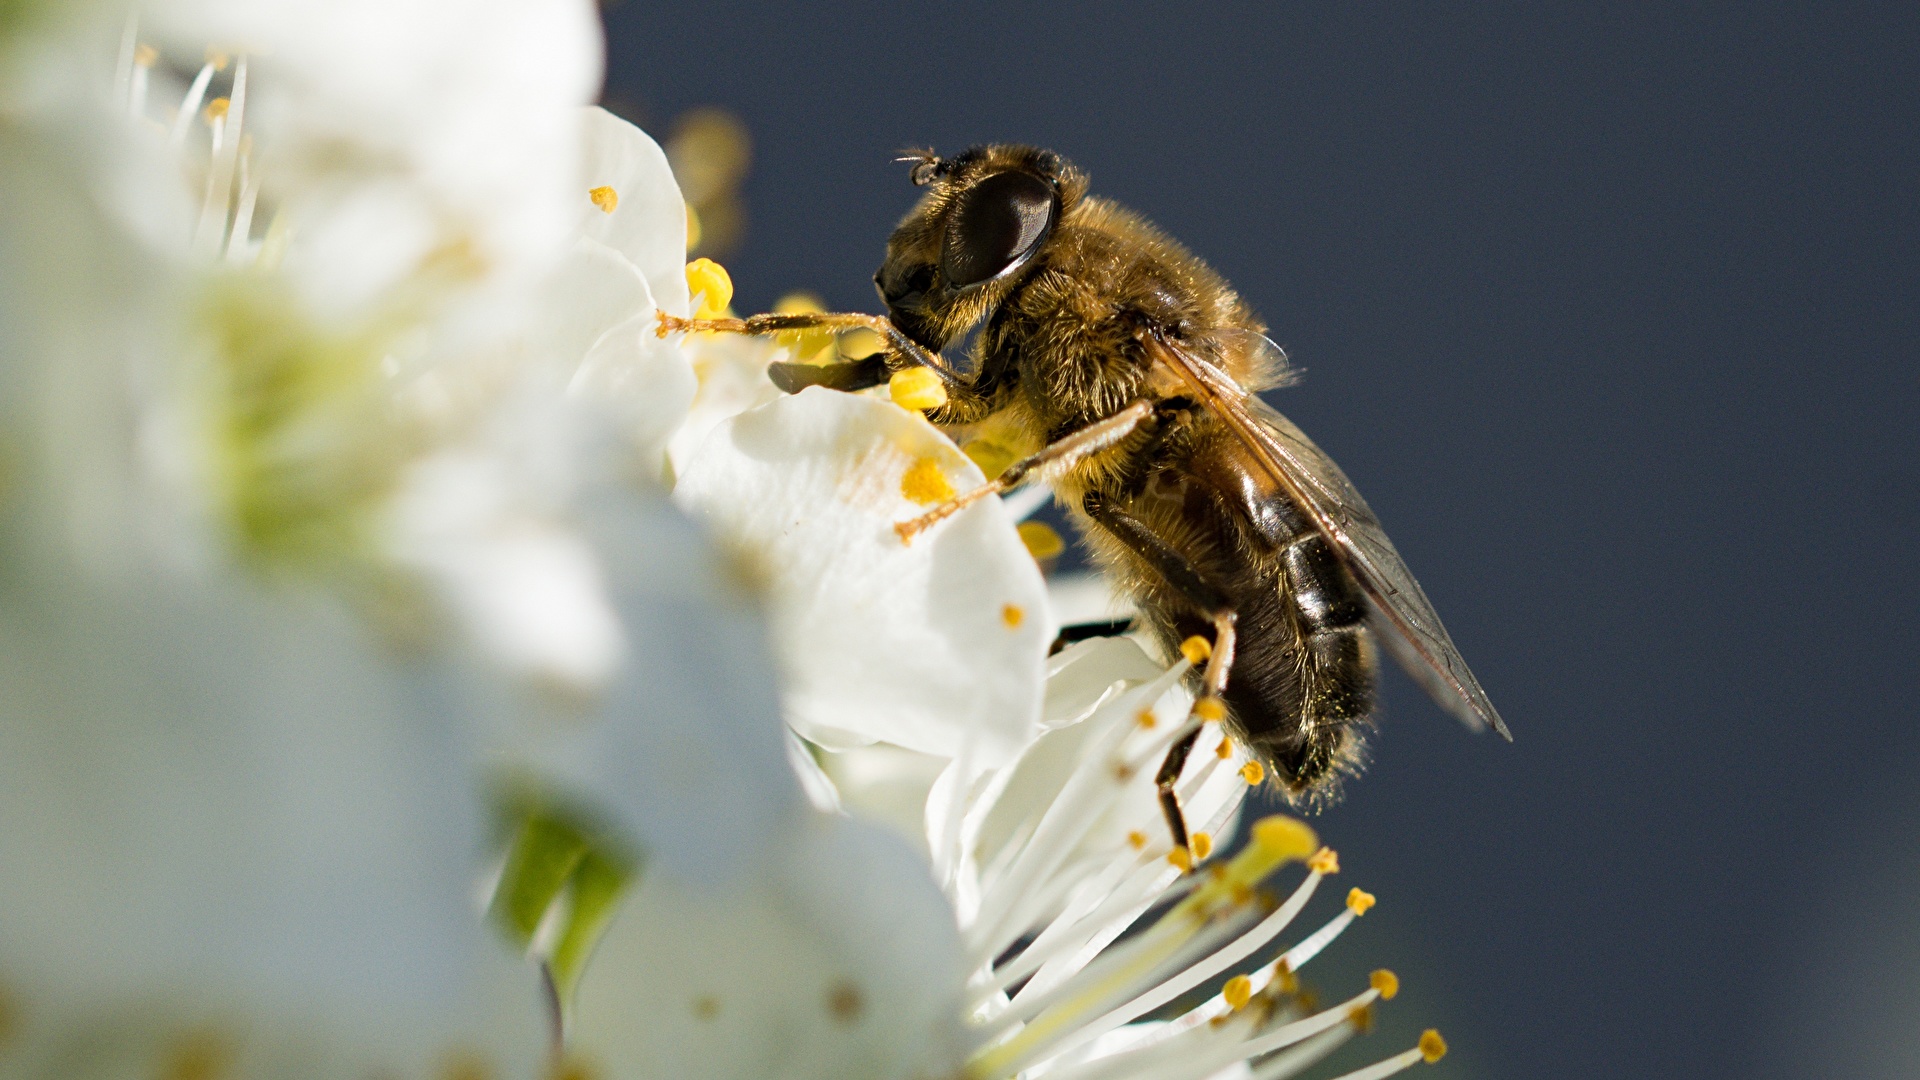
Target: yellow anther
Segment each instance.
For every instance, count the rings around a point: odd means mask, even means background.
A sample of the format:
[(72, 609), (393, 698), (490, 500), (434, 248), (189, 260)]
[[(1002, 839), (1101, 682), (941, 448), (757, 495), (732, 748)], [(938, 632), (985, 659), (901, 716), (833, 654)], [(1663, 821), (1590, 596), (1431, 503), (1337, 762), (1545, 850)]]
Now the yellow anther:
[(908, 501), (921, 505), (928, 505), (945, 502), (955, 496), (955, 490), (934, 457), (922, 457), (906, 470), (901, 480), (901, 493)]
[(688, 263), (685, 270), (690, 293), (697, 301), (694, 317), (700, 319), (724, 317), (732, 298), (734, 289), (730, 276), (722, 266), (713, 260), (703, 257)]
[(1225, 718), (1226, 712), (1226, 706), (1224, 700), (1208, 694), (1195, 702), (1192, 709), (1193, 715), (1206, 722), (1217, 722)]
[(1350, 891), (1346, 899), (1346, 906), (1356, 916), (1362, 916), (1375, 905), (1377, 901), (1375, 896), (1354, 886)]
[(1233, 904), (1237, 906), (1244, 906), (1254, 901), (1257, 895), (1255, 890), (1250, 886), (1241, 882), (1232, 882), (1229, 886), (1229, 896)]
[(1232, 756), (1234, 751), (1232, 740), (1230, 738), (1223, 736), (1217, 745), (1215, 751), (1218, 758), (1222, 760), (1226, 760)]
[(787, 315), (824, 313), (826, 309), (822, 300), (814, 294), (802, 291), (796, 291), (785, 294), (776, 301), (772, 309), (775, 314)]
[(1196, 666), (1207, 660), (1211, 653), (1211, 644), (1203, 637), (1196, 635), (1184, 640), (1179, 646), (1179, 650), (1188, 663)]
[(1338, 857), (1334, 849), (1323, 847), (1308, 860), (1307, 864), (1310, 871), (1326, 876), (1339, 873)]
[(1253, 846), (1264, 851), (1275, 864), (1294, 859), (1305, 859), (1320, 846), (1312, 829), (1297, 819), (1281, 815), (1273, 815), (1256, 822), (1251, 831)]
[(1143, 832), (1138, 830), (1128, 832), (1127, 841), (1130, 847), (1137, 851), (1145, 849), (1148, 839), (1147, 835)]
[(885, 346), (884, 340), (877, 332), (867, 328), (857, 327), (840, 334), (840, 351), (847, 359), (863, 359), (881, 351)]
[(1252, 993), (1251, 980), (1245, 975), (1236, 975), (1227, 981), (1222, 990), (1223, 999), (1230, 1008), (1236, 1011), (1246, 1006), (1251, 999)]
[(1194, 860), (1205, 861), (1213, 851), (1213, 841), (1210, 834), (1203, 832), (1197, 832), (1191, 835), (1191, 847)]
[(215, 120), (224, 118), (229, 112), (231, 105), (230, 99), (226, 97), (217, 97), (208, 102), (204, 110), (204, 118), (209, 124)]
[(1136, 723), (1140, 728), (1149, 730), (1157, 726), (1157, 718), (1151, 708), (1141, 710), (1136, 716)]
[(224, 71), (230, 63), (231, 57), (227, 52), (210, 46), (205, 53), (206, 63), (216, 71)]
[(1192, 871), (1193, 861), (1189, 850), (1183, 846), (1176, 846), (1168, 853), (1167, 860), (1184, 873)]
[(134, 61), (137, 66), (144, 68), (151, 68), (158, 60), (158, 51), (153, 45), (143, 44), (137, 45), (134, 56)]
[(1045, 560), (1057, 557), (1064, 551), (1065, 542), (1058, 532), (1044, 522), (1028, 521), (1018, 525), (1018, 534), (1029, 552), (1036, 560)]
[(1003, 622), (1008, 629), (1017, 629), (1024, 621), (1025, 613), (1023, 609), (1017, 605), (1011, 604), (1004, 604), (1001, 613)]
[(590, 201), (604, 213), (611, 214), (616, 210), (619, 200), (618, 194), (615, 188), (603, 185), (591, 188), (588, 193)]
[(1429, 1064), (1436, 1063), (1446, 1055), (1448, 1048), (1446, 1043), (1437, 1030), (1433, 1029), (1427, 1029), (1421, 1034), (1418, 1044), (1423, 1060)]
[(931, 368), (915, 366), (904, 369), (893, 374), (889, 382), (889, 393), (894, 403), (910, 410), (926, 410), (936, 408), (946, 403), (948, 399), (947, 392), (937, 373)]
[(1369, 1034), (1374, 1027), (1375, 1014), (1373, 1006), (1369, 1003), (1350, 1007), (1346, 1019), (1360, 1034)]
[(1265, 777), (1265, 768), (1259, 761), (1248, 761), (1238, 772), (1249, 786), (1257, 786), (1262, 783)]
[(698, 250), (704, 232), (701, 220), (696, 208), (690, 203), (683, 203), (687, 222), (685, 247), (688, 252)]
[(1379, 995), (1382, 1000), (1391, 1000), (1397, 995), (1399, 988), (1399, 980), (1393, 972), (1387, 969), (1379, 969), (1370, 973), (1369, 984)]

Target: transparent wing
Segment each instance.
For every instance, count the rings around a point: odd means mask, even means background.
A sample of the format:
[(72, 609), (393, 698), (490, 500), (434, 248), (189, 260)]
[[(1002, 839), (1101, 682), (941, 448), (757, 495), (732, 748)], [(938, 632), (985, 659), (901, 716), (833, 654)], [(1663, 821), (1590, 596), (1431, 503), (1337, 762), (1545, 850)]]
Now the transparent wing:
[[(1431, 604), (1361, 495), (1336, 464), (1288, 419), (1240, 387), (1224, 370), (1195, 352), (1149, 334), (1145, 343), (1246, 445), (1271, 476), (1331, 542), (1369, 600), (1374, 624), (1389, 652), (1441, 705), (1474, 730), (1489, 726), (1510, 740), (1510, 733), (1458, 651)], [(1228, 348), (1280, 351), (1262, 335), (1235, 335)], [(1248, 357), (1256, 367), (1272, 358)]]

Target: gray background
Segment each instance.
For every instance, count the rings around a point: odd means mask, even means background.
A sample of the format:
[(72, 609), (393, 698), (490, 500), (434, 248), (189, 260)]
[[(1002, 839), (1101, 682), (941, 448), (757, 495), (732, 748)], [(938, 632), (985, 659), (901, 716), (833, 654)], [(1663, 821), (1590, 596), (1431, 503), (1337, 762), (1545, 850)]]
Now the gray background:
[(894, 150), (1012, 139), (1052, 146), (1090, 171), (1095, 189), (1145, 213), (1221, 269), (1265, 316), (1308, 378), (1274, 400), (1340, 460), (1384, 518), (1518, 738), (1514, 746), (1464, 735), (1402, 678), (1390, 681), (1373, 770), (1318, 826), (1381, 904), (1324, 962), (1329, 993), (1371, 964), (1392, 963), (1408, 983), (1358, 1062), (1437, 1022), (1456, 1047), (1433, 1077), (1920, 1077), (1920, 724), (1915, 724), (1916, 481), (1919, 39), (1908, 6), (1475, 6), (1162, 6), (627, 4), (610, 9), (611, 88), (660, 126), (687, 106), (718, 103), (742, 115), (756, 140), (747, 246), (728, 260), (745, 311), (804, 286), (841, 308), (879, 310), (869, 281), (892, 223), (914, 198)]

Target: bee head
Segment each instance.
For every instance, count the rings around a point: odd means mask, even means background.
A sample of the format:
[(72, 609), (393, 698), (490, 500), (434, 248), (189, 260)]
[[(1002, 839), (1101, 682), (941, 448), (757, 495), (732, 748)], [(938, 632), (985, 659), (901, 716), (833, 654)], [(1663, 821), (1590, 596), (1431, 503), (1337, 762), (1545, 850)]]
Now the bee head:
[(1084, 194), (1086, 179), (1066, 160), (1051, 152), (1024, 146), (990, 144), (944, 160), (927, 149), (901, 159), (911, 163), (910, 178), (927, 192), (896, 228), (875, 281), (893, 322), (920, 344), (937, 351), (995, 308), (1042, 252), (1058, 220)]

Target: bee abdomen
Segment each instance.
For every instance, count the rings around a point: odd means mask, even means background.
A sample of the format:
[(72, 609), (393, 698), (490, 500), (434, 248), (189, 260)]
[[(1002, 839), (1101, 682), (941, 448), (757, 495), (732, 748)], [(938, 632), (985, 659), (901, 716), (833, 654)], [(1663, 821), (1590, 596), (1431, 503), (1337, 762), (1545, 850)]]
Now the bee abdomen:
[(1322, 536), (1309, 534), (1291, 540), (1281, 554), (1282, 574), (1269, 584), (1271, 593), (1246, 606), (1257, 632), (1247, 635), (1226, 695), (1247, 745), (1272, 766), (1278, 780), (1292, 795), (1316, 802), (1327, 797), (1341, 774), (1355, 771), (1362, 747), (1358, 730), (1373, 712), (1377, 649), (1365, 622), (1365, 598)]

